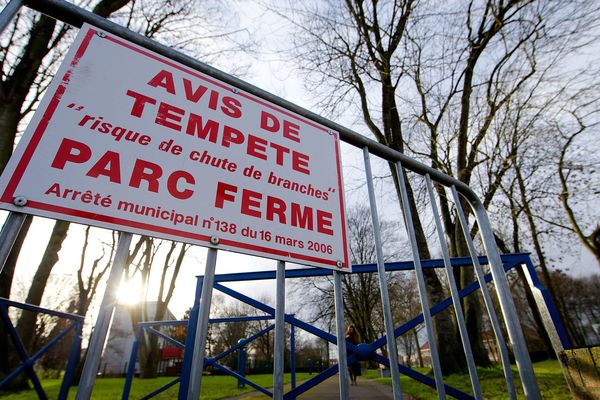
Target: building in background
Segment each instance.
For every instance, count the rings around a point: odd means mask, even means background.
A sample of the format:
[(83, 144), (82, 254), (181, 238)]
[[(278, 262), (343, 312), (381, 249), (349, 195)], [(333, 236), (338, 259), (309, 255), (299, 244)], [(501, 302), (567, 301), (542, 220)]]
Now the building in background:
[[(132, 323), (131, 312), (137, 307), (141, 307), (141, 303), (133, 305), (123, 304), (118, 304), (114, 312), (111, 327), (103, 354), (99, 372), (104, 376), (114, 376), (123, 375), (126, 373), (135, 336), (135, 330)], [(174, 360), (173, 356), (182, 357), (182, 352), (177, 352), (177, 354), (170, 350), (162, 351), (165, 344), (163, 339), (159, 338), (159, 351), (167, 355), (169, 359), (168, 361)], [(156, 307), (156, 302), (146, 302), (147, 315), (155, 315)], [(165, 314), (162, 320), (172, 320), (176, 319), (171, 311), (167, 309)], [(166, 370), (169, 363), (159, 362), (159, 373), (161, 368)], [(137, 363), (136, 370), (138, 370)]]

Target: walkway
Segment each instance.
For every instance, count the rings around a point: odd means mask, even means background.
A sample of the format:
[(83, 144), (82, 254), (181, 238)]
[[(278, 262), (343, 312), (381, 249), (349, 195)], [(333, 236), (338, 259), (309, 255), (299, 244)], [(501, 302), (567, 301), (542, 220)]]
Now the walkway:
[[(351, 400), (360, 400), (364, 399), (375, 400), (384, 400), (393, 399), (392, 387), (380, 384), (365, 378), (358, 377), (358, 385), (349, 387)], [(334, 376), (326, 380), (312, 389), (297, 397), (298, 400), (339, 400), (339, 388), (338, 375)], [(249, 400), (268, 399), (270, 398), (257, 392), (251, 393), (235, 397), (229, 400), (240, 399)], [(289, 386), (286, 384), (285, 392), (289, 391)]]
[[(348, 397), (352, 400), (357, 399), (381, 400), (394, 399), (391, 386), (387, 386), (362, 377), (358, 377), (358, 385), (349, 387), (350, 396)], [(301, 395), (296, 399), (303, 400), (340, 400), (338, 375), (334, 375), (317, 386)]]

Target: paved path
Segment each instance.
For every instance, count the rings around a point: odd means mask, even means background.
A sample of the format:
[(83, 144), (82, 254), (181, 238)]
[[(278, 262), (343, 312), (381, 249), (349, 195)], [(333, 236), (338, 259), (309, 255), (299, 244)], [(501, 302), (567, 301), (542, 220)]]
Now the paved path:
[[(358, 376), (358, 385), (351, 385), (349, 388), (350, 399), (386, 400), (394, 398), (391, 386), (387, 386)], [(338, 375), (335, 375), (298, 397), (299, 400), (340, 400)]]
[[(384, 400), (393, 399), (393, 394), (391, 386), (388, 386), (374, 382), (366, 378), (358, 377), (358, 385), (349, 387), (350, 396), (348, 397), (352, 400), (360, 400), (364, 399), (373, 400)], [(339, 387), (338, 376), (335, 375), (315, 387), (301, 395), (296, 399), (301, 400), (339, 400)], [(229, 399), (268, 399), (268, 397), (254, 392)], [(285, 392), (289, 391), (289, 385), (286, 385)]]

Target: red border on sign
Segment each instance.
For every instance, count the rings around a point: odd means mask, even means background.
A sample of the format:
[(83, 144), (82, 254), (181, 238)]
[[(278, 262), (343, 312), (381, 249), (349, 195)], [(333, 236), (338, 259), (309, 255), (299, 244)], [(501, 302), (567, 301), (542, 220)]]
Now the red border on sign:
[[(67, 71), (64, 75), (41, 118), (0, 199), (1, 202), (12, 204), (15, 192), (38, 145), (65, 92), (73, 71), (87, 50), (92, 39), (98, 32), (91, 27), (83, 39)], [(210, 236), (135, 221), (36, 201), (29, 201), (26, 207), (76, 217), (86, 220), (97, 221), (107, 224), (112, 224), (194, 240), (210, 244)], [(339, 200), (340, 204), (344, 261), (342, 270), (350, 267), (347, 241), (345, 216), (343, 198), (343, 188), (340, 164), (339, 148), (337, 135), (324, 127), (290, 112), (245, 93), (237, 93), (238, 95), (309, 125), (332, 136), (335, 142), (335, 150), (338, 178)], [(302, 254), (275, 249), (227, 239), (222, 239), (219, 243), (232, 249), (245, 249), (250, 251), (318, 263), (324, 265), (336, 266), (336, 261)], [(233, 92), (233, 88), (221, 82), (213, 80), (193, 70), (186, 68), (167, 59), (162, 58), (150, 52), (132, 45), (116, 37), (106, 36), (107, 40), (133, 51), (215, 85)]]
[[(32, 136), (14, 172), (9, 181), (1, 199), (2, 202), (12, 203), (15, 190), (21, 179), (47, 127), (49, 122), (54, 114), (66, 89), (65, 83), (59, 85)], [(68, 70), (63, 77), (62, 81), (68, 83), (72, 72), (77, 65), (87, 49), (92, 38), (97, 31), (90, 29), (84, 38), (73, 59)]]

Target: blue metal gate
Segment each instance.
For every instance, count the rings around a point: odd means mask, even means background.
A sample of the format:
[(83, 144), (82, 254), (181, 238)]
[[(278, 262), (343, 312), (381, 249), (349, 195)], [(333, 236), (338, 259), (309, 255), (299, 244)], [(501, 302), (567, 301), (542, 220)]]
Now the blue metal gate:
[[(453, 263), (450, 259), (437, 204), (440, 191), (434, 192), (434, 184), (443, 189), (443, 195), (452, 200), (471, 257), (469, 261), (475, 270), (477, 279), (501, 356), (508, 397), (515, 398), (516, 394), (510, 368), (507, 344), (486, 283), (486, 278), (481, 265), (485, 259), (491, 271), (505, 326), (518, 367), (523, 389), (528, 398), (539, 399), (540, 393), (501, 259), (495, 244), (495, 238), (484, 206), (473, 190), (462, 182), (421, 163), (403, 154), (336, 123), (295, 105), (172, 49), (140, 35), (63, 0), (12, 0), (0, 15), (0, 31), (4, 30), (23, 5), (77, 26), (88, 23), (160, 54), (228, 84), (237, 90), (246, 92), (338, 132), (343, 142), (362, 150), (378, 264), (369, 267), (378, 274), (386, 335), (375, 342), (364, 346), (338, 346), (338, 359), (340, 363), (340, 397), (346, 399), (348, 395), (347, 359), (351, 361), (357, 357), (373, 359), (390, 366), (395, 399), (401, 399), (400, 372), (436, 388), (439, 398), (445, 398), (446, 393), (459, 397), (466, 395), (444, 385), (431, 316), (440, 305), (429, 307), (423, 271), (430, 262), (420, 259), (413, 221), (414, 216), (410, 204), (407, 171), (414, 172), (419, 184), (425, 184), (427, 194), (443, 257), (436, 265), (445, 268), (452, 298), (443, 304), (458, 303), (466, 288), (459, 292), (452, 273)], [(434, 379), (422, 376), (398, 363), (395, 337), (407, 327), (393, 327), (379, 225), (379, 221), (370, 160), (373, 155), (395, 167), (396, 181), (401, 197), (400, 207), (410, 242), (413, 260), (410, 264), (416, 274), (422, 313), (421, 319), (425, 325), (431, 353)], [(231, 295), (240, 296), (221, 284), (220, 278), (215, 279), (215, 266), (220, 238), (214, 237), (208, 252), (205, 274), (198, 288), (195, 312), (190, 320), (187, 350), (185, 356), (186, 376), (181, 379), (180, 398), (198, 398), (200, 390), (209, 314), (213, 287)], [(335, 343), (343, 340), (344, 323), (341, 288), (341, 271), (333, 272), (335, 293), (336, 335), (318, 330), (284, 313), (284, 276), (290, 277), (297, 272), (285, 271), (285, 263), (279, 260), (276, 273), (277, 285), (275, 309), (242, 297), (246, 301), (275, 318), (274, 398), (283, 399), (283, 330), (285, 321)], [(122, 233), (109, 277), (107, 288), (89, 347), (78, 392), (77, 399), (86, 399), (90, 397), (99, 363), (100, 355), (114, 307), (117, 286), (121, 278), (131, 238), (131, 233)], [(482, 396), (461, 307), (454, 307), (475, 399)], [(0, 235), (0, 265), (3, 265), (25, 217), (22, 213), (11, 213)], [(474, 216), (481, 242), (488, 258), (480, 259), (473, 241), (468, 215)], [(335, 373), (337, 366), (333, 366), (285, 396), (290, 398), (303, 391), (307, 387)], [(372, 351), (386, 343), (390, 359), (382, 359)], [(552, 335), (556, 346), (565, 346), (560, 334)], [(463, 205), (468, 206), (467, 213), (463, 209)]]
[[(21, 373), (25, 373), (31, 381), (37, 394), (39, 399), (46, 399), (47, 397), (37, 374), (34, 369), (34, 365), (39, 359), (67, 336), (70, 332), (74, 332), (70, 353), (58, 397), (59, 400), (66, 400), (78, 361), (81, 348), (82, 331), (84, 319), (82, 316), (61, 312), (51, 310), (27, 304), (11, 301), (0, 297), (0, 318), (4, 327), (9, 334), (14, 347), (21, 361), (19, 365), (0, 381), (0, 391)], [(14, 326), (10, 319), (8, 311), (9, 307), (16, 308), (26, 311), (44, 314), (64, 319), (70, 321), (61, 331), (33, 355), (29, 355)], [(8, 357), (8, 352), (4, 352), (4, 357)]]
[[(191, 370), (190, 366), (193, 349), (194, 326), (187, 321), (144, 322), (139, 325), (131, 355), (123, 396), (123, 400), (128, 399), (134, 374), (139, 340), (144, 330), (158, 335), (170, 343), (185, 350), (184, 365), (180, 376), (142, 398), (149, 399), (179, 383), (179, 399), (186, 399)], [(505, 255), (501, 255), (505, 272), (518, 268), (523, 268), (530, 287), (537, 301), (538, 308), (545, 317), (544, 326), (552, 341), (555, 349), (571, 349), (570, 343), (557, 311), (548, 293), (539, 280), (528, 253)], [(275, 271), (259, 271), (246, 273), (222, 274), (215, 276), (214, 289), (228, 295), (265, 313), (264, 316), (210, 319), (210, 323), (235, 322), (256, 319), (274, 319), (275, 309), (261, 302), (224, 285), (228, 282), (234, 282), (276, 279)], [(223, 353), (204, 359), (204, 366), (213, 366), (225, 374), (235, 377), (269, 397), (273, 397), (272, 391), (253, 382), (248, 378), (219, 364), (219, 360), (250, 343), (259, 336), (273, 329), (275, 325), (271, 325), (265, 329), (240, 342)], [(346, 343), (348, 354), (347, 363), (372, 360), (389, 368), (390, 360), (375, 352), (387, 343), (385, 335), (371, 343), (362, 343), (358, 345)], [(292, 381), (291, 390), (284, 394), (284, 399), (293, 399), (339, 372), (339, 365), (334, 365), (296, 387), (295, 378), (295, 365), (292, 357), (290, 368), (292, 372)], [(337, 345), (337, 339), (335, 335), (300, 320), (291, 315), (285, 315), (285, 322), (325, 340), (333, 345)], [(160, 326), (179, 326), (184, 324), (188, 326), (187, 340), (185, 345), (154, 329)], [(331, 276), (333, 271), (310, 268), (286, 270), (286, 279)], [(432, 388), (436, 387), (435, 380), (403, 364), (398, 364), (400, 373)], [(394, 337), (399, 337), (425, 321), (422, 312), (394, 329)], [(410, 261), (385, 263), (386, 272), (414, 270), (414, 263)], [(458, 399), (474, 399), (473, 395), (445, 384), (445, 394)], [(189, 321), (195, 320), (199, 311), (199, 297), (203, 283), (203, 277), (199, 276), (195, 299)], [(452, 298), (448, 297), (443, 301), (430, 307), (430, 313), (433, 317), (453, 304)], [(467, 257), (451, 259), (452, 268), (473, 268), (473, 261)], [(377, 267), (374, 263), (353, 266), (353, 273), (360, 274), (377, 272)], [(476, 292), (480, 287), (477, 281), (461, 289), (458, 294), (461, 299)], [(424, 269), (444, 268), (444, 260), (427, 260), (422, 263)], [(488, 258), (481, 256), (478, 260), (481, 265), (488, 265)], [(492, 282), (492, 277), (489, 272), (484, 278), (485, 282)], [(290, 348), (293, 357), (294, 336), (292, 333)]]

